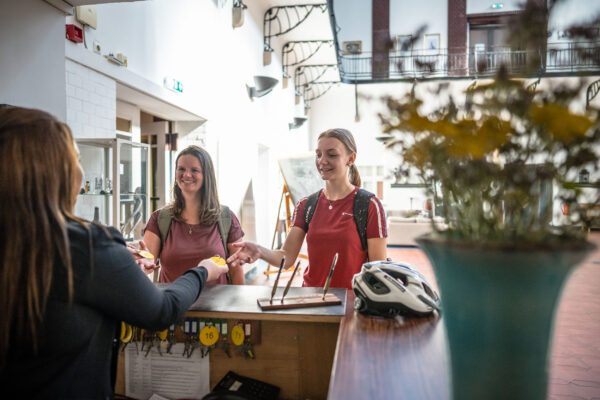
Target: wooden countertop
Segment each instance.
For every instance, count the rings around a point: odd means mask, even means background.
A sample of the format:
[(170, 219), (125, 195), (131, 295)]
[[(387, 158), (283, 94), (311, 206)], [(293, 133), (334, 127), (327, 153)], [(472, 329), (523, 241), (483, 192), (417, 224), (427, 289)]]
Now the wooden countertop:
[(329, 388), (328, 399), (368, 399), (389, 398), (393, 392), (394, 398), (411, 399), (432, 399), (441, 400), (450, 398), (449, 372), (444, 327), (439, 317), (413, 318), (401, 320), (370, 317), (355, 312), (352, 306), (355, 295), (348, 290), (346, 315), (341, 323)]
[[(366, 316), (353, 310), (354, 293), (343, 289), (331, 289), (329, 293), (334, 293), (343, 300), (342, 305), (336, 306), (270, 311), (261, 311), (255, 299), (270, 297), (272, 287), (243, 285), (213, 285), (205, 288), (197, 302), (190, 307), (189, 314), (196, 313), (204, 317), (289, 322), (307, 322), (340, 323), (329, 384), (328, 398), (337, 400), (379, 398), (389, 398), (390, 393), (401, 394), (399, 398), (416, 399), (448, 399), (450, 395), (448, 363), (443, 323), (439, 317), (396, 319), (388, 319)], [(288, 296), (322, 292), (322, 288), (291, 287)], [(279, 288), (276, 297), (281, 294), (284, 288)]]
[[(258, 298), (270, 298), (272, 288), (265, 286), (235, 285), (210, 285), (204, 288), (201, 295), (196, 302), (189, 309), (189, 313), (197, 312), (207, 317), (217, 318), (267, 320), (306, 322), (312, 322), (339, 323), (346, 313), (346, 289), (331, 288), (328, 292), (335, 295), (342, 300), (342, 304), (338, 305), (270, 311), (262, 311), (256, 302)], [(316, 293), (322, 293), (322, 288), (291, 287), (285, 298)], [(275, 297), (281, 296), (284, 288), (279, 287)]]
[[(203, 305), (195, 304), (190, 310), (217, 314), (219, 318), (227, 318), (239, 313), (255, 319), (303, 322), (340, 322), (327, 398), (331, 400), (395, 398), (406, 399), (428, 399), (445, 400), (450, 398), (450, 368), (443, 320), (436, 316), (425, 318), (408, 318), (403, 320), (387, 319), (365, 316), (353, 310), (354, 293), (341, 289), (331, 289), (332, 293), (344, 293), (345, 308), (339, 306), (331, 316), (331, 310), (320, 309), (293, 310), (261, 312), (256, 303), (256, 298), (270, 296), (271, 288), (266, 286), (250, 286), (236, 287), (223, 285), (217, 289), (208, 287), (202, 295)], [(600, 259), (600, 235), (596, 235), (594, 241), (599, 248), (575, 273), (566, 288), (559, 310), (550, 364), (550, 398), (565, 399), (571, 394), (583, 398), (585, 393), (591, 393), (590, 398), (598, 395), (598, 374), (594, 362), (599, 359), (597, 341), (598, 312), (599, 306), (597, 287)], [(410, 254), (402, 254), (422, 269), (432, 283), (436, 281), (421, 251), (413, 248)], [(223, 295), (223, 299), (243, 298), (242, 306), (232, 307), (228, 300), (213, 303), (209, 299), (218, 294)], [(319, 288), (292, 288), (288, 296), (312, 291), (321, 292)], [(597, 386), (583, 387), (581, 382), (592, 383)], [(314, 332), (305, 341), (312, 343)], [(302, 315), (308, 310), (311, 315)], [(582, 301), (587, 307), (581, 307)]]

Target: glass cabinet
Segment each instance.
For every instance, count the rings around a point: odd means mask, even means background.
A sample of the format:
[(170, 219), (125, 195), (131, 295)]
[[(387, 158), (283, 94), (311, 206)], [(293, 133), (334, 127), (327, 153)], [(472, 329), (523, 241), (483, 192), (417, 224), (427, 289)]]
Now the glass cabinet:
[(143, 229), (149, 216), (149, 145), (117, 138), (117, 139), (77, 139), (84, 176), (75, 211), (76, 215), (89, 220), (95, 220), (103, 224), (113, 226), (121, 231), (126, 240), (136, 240), (141, 238)]

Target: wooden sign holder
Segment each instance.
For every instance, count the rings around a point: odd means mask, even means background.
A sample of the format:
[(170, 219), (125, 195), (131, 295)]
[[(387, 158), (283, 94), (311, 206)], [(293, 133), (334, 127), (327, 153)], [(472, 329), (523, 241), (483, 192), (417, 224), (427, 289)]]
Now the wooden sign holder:
[(337, 305), (342, 304), (342, 301), (334, 294), (328, 293), (323, 300), (323, 294), (318, 294), (293, 297), (285, 297), (282, 303), (281, 297), (275, 297), (272, 302), (267, 298), (257, 299), (257, 302), (261, 310), (265, 311), (315, 307)]

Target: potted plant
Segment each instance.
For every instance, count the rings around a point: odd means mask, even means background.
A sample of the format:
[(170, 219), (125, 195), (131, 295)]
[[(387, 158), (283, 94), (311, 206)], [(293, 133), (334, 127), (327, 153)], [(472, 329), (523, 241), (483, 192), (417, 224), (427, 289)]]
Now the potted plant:
[[(582, 190), (576, 182), (579, 172), (585, 169), (594, 177), (599, 170), (600, 126), (598, 111), (578, 102), (584, 84), (549, 86), (543, 90), (533, 90), (523, 81), (511, 78), (506, 69), (501, 68), (494, 78), (469, 89), (464, 102), (457, 102), (440, 87), (433, 97), (442, 104), (433, 108), (415, 88), (402, 99), (386, 97), (387, 111), (380, 115), (384, 132), (388, 135), (387, 146), (397, 151), (403, 160), (403, 167), (415, 169), (443, 210), (444, 224), (432, 220), (433, 233), (417, 240), (432, 263), (439, 284), (451, 358), (453, 399), (545, 399), (547, 394), (548, 354), (555, 312), (563, 285), (573, 268), (580, 263), (593, 247), (585, 238), (590, 216), (575, 206)], [(568, 221), (560, 225), (552, 223), (552, 207), (555, 202), (569, 205)]]

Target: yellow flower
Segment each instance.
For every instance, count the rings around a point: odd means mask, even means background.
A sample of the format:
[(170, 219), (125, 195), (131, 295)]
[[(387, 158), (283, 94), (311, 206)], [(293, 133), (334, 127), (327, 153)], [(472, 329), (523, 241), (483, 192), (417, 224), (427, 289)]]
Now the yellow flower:
[(550, 135), (566, 144), (571, 143), (576, 137), (584, 136), (593, 124), (592, 120), (586, 116), (572, 113), (568, 108), (558, 104), (550, 103), (542, 105), (532, 105), (529, 110), (529, 114), (533, 122), (543, 127)]
[(465, 119), (455, 122), (442, 120), (432, 123), (431, 130), (442, 136), (446, 142), (449, 155), (456, 158), (482, 159), (503, 144), (507, 142), (511, 127), (509, 122), (500, 120), (499, 118), (493, 116), (484, 120), (479, 128), (473, 119)]

